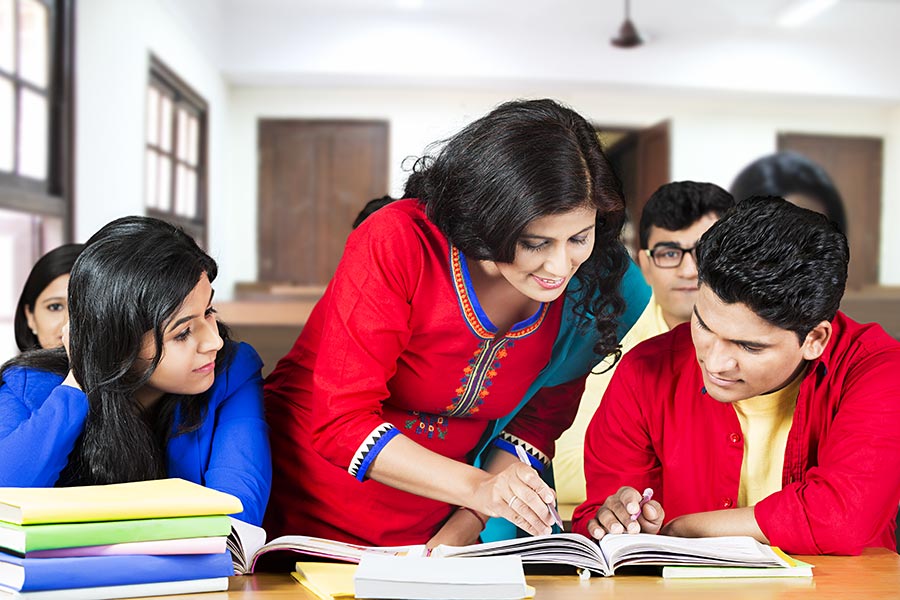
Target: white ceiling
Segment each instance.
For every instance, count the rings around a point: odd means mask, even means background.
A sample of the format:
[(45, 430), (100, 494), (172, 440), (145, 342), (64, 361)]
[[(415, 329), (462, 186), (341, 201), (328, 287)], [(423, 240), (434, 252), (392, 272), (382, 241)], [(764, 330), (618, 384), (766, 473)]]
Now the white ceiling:
[(624, 16), (623, 0), (183, 0), (172, 3), (190, 18), (205, 17), (206, 30), (214, 29), (216, 60), (227, 80), (236, 85), (444, 86), (486, 88), (513, 87), (523, 91), (547, 86), (585, 88), (627, 87), (776, 93), (868, 99), (900, 103), (900, 0), (843, 0), (802, 27), (784, 30), (775, 24), (779, 13), (797, 0), (631, 0), (632, 19), (647, 43), (634, 49), (621, 50), (609, 44)]

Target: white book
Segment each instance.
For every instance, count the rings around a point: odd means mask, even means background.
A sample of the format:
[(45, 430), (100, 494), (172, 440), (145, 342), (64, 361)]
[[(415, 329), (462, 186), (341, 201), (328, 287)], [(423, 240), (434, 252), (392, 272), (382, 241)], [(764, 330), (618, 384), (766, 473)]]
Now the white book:
[(217, 578), (110, 586), (49, 590), (25, 592), (14, 592), (0, 586), (0, 600), (16, 598), (26, 600), (98, 600), (199, 593), (212, 592), (227, 592), (229, 581), (228, 577)]
[(354, 590), (356, 598), (411, 600), (520, 600), (528, 595), (520, 556), (503, 556), (468, 559), (464, 560), (393, 556), (378, 554), (364, 554), (354, 576)]

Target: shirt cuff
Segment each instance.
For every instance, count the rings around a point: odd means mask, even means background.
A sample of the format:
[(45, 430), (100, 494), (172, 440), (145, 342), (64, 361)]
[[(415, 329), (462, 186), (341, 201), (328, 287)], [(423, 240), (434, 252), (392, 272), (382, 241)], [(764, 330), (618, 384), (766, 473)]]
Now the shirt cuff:
[(392, 424), (386, 423), (382, 423), (368, 435), (359, 447), (352, 458), (348, 472), (353, 476), (360, 481), (364, 481), (366, 474), (370, 467), (372, 462), (378, 454), (391, 439), (400, 433)]

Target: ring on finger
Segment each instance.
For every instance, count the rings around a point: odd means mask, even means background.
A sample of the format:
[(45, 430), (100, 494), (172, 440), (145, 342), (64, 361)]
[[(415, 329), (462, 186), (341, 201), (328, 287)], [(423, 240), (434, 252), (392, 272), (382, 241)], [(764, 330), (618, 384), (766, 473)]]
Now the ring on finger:
[(518, 499), (517, 495), (513, 495), (508, 501), (508, 505), (512, 510), (513, 506), (513, 503)]

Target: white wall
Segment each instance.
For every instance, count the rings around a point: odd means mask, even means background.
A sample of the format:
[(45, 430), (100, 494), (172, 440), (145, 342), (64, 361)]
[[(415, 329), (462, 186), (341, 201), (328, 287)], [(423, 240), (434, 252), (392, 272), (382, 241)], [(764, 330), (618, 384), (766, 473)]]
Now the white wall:
[(897, 233), (897, 225), (900, 221), (900, 105), (891, 111), (889, 125), (889, 132), (886, 138), (884, 152), (884, 163), (883, 180), (884, 192), (881, 217), (881, 231), (880, 282), (885, 285), (900, 285), (900, 237)]
[[(405, 156), (421, 154), (427, 143), (446, 137), (499, 102), (515, 97), (552, 96), (567, 102), (600, 125), (647, 126), (668, 118), (672, 124), (672, 177), (713, 181), (727, 187), (738, 170), (750, 160), (774, 150), (778, 131), (883, 136), (885, 145), (881, 283), (900, 286), (900, 237), (889, 235), (888, 224), (900, 220), (900, 105), (861, 100), (825, 101), (812, 98), (668, 88), (618, 87), (599, 82), (576, 84), (507, 79), (455, 85), (437, 76), (415, 88), (392, 87), (380, 78), (356, 79), (354, 84), (283, 87), (229, 87), (222, 78), (221, 56), (232, 57), (243, 42), (229, 35), (219, 0), (80, 0), (77, 21), (76, 176), (75, 239), (82, 241), (108, 221), (125, 214), (143, 214), (145, 91), (150, 53), (155, 54), (209, 102), (209, 249), (220, 264), (217, 298), (230, 299), (235, 281), (255, 281), (257, 270), (257, 120), (265, 117), (385, 119), (390, 125), (390, 193), (400, 194), (407, 174), (400, 167)], [(312, 59), (287, 53), (297, 60)], [(241, 63), (229, 67), (239, 73)]]
[[(649, 90), (557, 90), (523, 88), (515, 91), (468, 91), (448, 89), (366, 89), (345, 87), (325, 88), (232, 88), (230, 96), (229, 134), (230, 158), (227, 183), (228, 238), (239, 242), (222, 249), (221, 259), (227, 266), (228, 281), (254, 281), (257, 273), (257, 121), (263, 117), (384, 119), (390, 123), (390, 192), (400, 195), (407, 175), (400, 167), (405, 156), (421, 154), (427, 144), (449, 135), (499, 102), (516, 97), (552, 96), (570, 104), (592, 121), (602, 125), (647, 126), (668, 118), (672, 125), (672, 178), (711, 181), (727, 188), (739, 170), (753, 159), (776, 150), (776, 135), (781, 132), (880, 136), (886, 138), (882, 220), (881, 283), (900, 285), (900, 236), (888, 236), (887, 224), (900, 218), (900, 107), (868, 101), (833, 101), (802, 98)], [(229, 294), (224, 279), (218, 288)]]
[[(209, 105), (209, 246), (214, 256), (225, 243), (222, 233), (225, 216), (221, 209), (227, 206), (223, 183), (226, 167), (226, 133), (228, 106), (227, 88), (215, 64), (218, 41), (211, 30), (191, 29), (183, 14), (166, 1), (79, 0), (76, 24), (76, 179), (75, 238), (82, 242), (108, 221), (128, 214), (144, 214), (144, 162), (146, 91), (151, 53), (161, 60), (203, 97)], [(196, 21), (205, 22), (198, 13), (205, 5), (192, 0)]]

